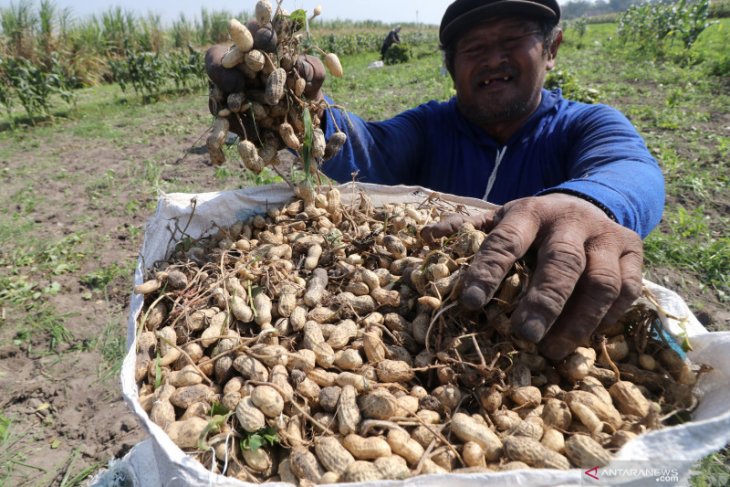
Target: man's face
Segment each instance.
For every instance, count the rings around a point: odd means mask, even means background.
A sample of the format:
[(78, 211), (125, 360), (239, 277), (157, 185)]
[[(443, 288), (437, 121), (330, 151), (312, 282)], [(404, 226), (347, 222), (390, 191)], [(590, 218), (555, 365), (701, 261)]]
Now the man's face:
[(481, 126), (507, 124), (524, 121), (539, 106), (541, 90), (547, 70), (553, 68), (555, 51), (544, 52), (543, 41), (535, 22), (514, 18), (500, 18), (476, 26), (462, 36), (456, 46), (454, 60), (454, 80), (459, 110), (471, 121)]

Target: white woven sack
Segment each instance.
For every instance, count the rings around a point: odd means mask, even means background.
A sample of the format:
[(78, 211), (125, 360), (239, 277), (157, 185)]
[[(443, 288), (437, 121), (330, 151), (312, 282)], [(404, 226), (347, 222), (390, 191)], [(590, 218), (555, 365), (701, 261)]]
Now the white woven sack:
[[(627, 443), (607, 467), (587, 472), (576, 469), (567, 471), (539, 469), (482, 474), (454, 474), (421, 476), (406, 480), (343, 485), (362, 487), (400, 486), (429, 487), (531, 486), (538, 487), (577, 485), (618, 485), (625, 486), (685, 484), (693, 464), (707, 455), (720, 449), (730, 440), (730, 332), (710, 333), (701, 326), (682, 299), (676, 293), (645, 280), (645, 285), (652, 291), (667, 314), (662, 320), (667, 330), (674, 335), (685, 334), (690, 337), (693, 351), (688, 354), (691, 360), (711, 367), (712, 371), (703, 375), (696, 388), (700, 401), (690, 423), (647, 433)], [(144, 268), (165, 259), (184, 229), (186, 236), (196, 239), (213, 231), (216, 225), (227, 226), (290, 200), (293, 196), (286, 185), (271, 185), (235, 191), (199, 194), (165, 194), (161, 196), (156, 213), (147, 226), (134, 284), (142, 283)], [(143, 306), (143, 296), (133, 294), (128, 324), (128, 346), (121, 376), (124, 398), (150, 436), (114, 466), (117, 477), (128, 479), (134, 486), (202, 486), (237, 487), (254, 485), (211, 473), (179, 449), (160, 428), (150, 420), (138, 401), (134, 373), (137, 317)], [(392, 202), (421, 203), (434, 193), (419, 187), (348, 184), (339, 187), (345, 205), (362, 191), (366, 192), (376, 205)], [(492, 207), (481, 200), (439, 194), (441, 199), (463, 207), (472, 212)], [(112, 485), (107, 477), (97, 485)], [(278, 483), (271, 486), (283, 486), (291, 484)]]

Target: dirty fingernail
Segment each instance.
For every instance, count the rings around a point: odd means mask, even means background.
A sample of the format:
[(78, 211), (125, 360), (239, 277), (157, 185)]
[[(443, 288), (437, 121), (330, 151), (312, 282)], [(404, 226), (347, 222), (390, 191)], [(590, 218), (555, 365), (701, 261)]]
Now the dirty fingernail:
[(544, 337), (547, 327), (544, 318), (538, 316), (534, 316), (527, 319), (522, 323), (518, 325), (514, 328), (514, 332), (521, 338), (529, 341), (533, 343), (537, 343)]
[(483, 289), (478, 286), (472, 285), (463, 290), (460, 300), (463, 306), (472, 311), (478, 310), (486, 305), (488, 298)]
[(540, 348), (543, 354), (548, 358), (554, 360), (561, 360), (574, 351), (577, 345), (572, 341), (561, 338), (553, 338), (541, 344)]

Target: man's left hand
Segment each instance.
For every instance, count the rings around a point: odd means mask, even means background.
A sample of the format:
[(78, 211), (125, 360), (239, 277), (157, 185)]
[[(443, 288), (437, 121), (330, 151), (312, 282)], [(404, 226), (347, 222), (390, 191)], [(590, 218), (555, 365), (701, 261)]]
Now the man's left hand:
[(470, 221), (478, 228), (489, 233), (462, 279), (463, 287), (460, 300), (465, 307), (474, 310), (486, 306), (515, 262), (532, 247), (537, 248), (537, 265), (526, 292), (511, 316), (513, 330), (518, 336), (540, 345), (541, 351), (548, 357), (559, 361), (577, 347), (587, 343), (600, 322), (616, 322), (639, 295), (642, 287), (643, 245), (638, 234), (614, 222), (598, 207), (579, 197), (558, 193), (543, 196), (523, 198), (508, 203), (495, 212), (489, 212), (470, 218), (454, 217), (425, 228), (421, 234), (429, 241), (455, 232), (464, 220)]

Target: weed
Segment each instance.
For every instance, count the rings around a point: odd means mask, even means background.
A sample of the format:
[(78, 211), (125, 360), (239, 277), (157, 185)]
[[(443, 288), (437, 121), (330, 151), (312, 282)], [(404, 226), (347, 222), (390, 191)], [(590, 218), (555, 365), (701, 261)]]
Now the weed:
[(225, 166), (220, 166), (215, 168), (214, 174), (215, 178), (220, 180), (224, 180), (232, 176), (233, 174), (229, 168)]
[(65, 321), (71, 314), (61, 315), (51, 306), (47, 303), (41, 303), (30, 310), (25, 318), (18, 324), (16, 334), (13, 341), (14, 345), (21, 347), (26, 347), (28, 353), (31, 354), (35, 353), (35, 344), (40, 343), (47, 344), (47, 349), (38, 351), (41, 354), (51, 352), (56, 352), (59, 345), (63, 343), (73, 344), (74, 338), (70, 331), (65, 327)]
[(103, 361), (99, 366), (99, 374), (102, 379), (106, 379), (118, 376), (121, 372), (122, 363), (126, 352), (126, 337), (123, 324), (115, 320), (111, 320), (105, 327), (95, 345), (102, 357)]
[[(710, 231), (704, 208), (700, 207), (688, 212), (682, 205), (675, 209), (669, 210), (665, 217), (672, 232), (653, 231), (644, 243), (646, 261), (649, 266), (664, 265), (691, 270), (700, 276), (701, 281), (714, 289), (720, 300), (727, 300), (730, 289), (730, 277), (727, 272), (730, 267), (730, 237), (717, 237)], [(688, 245), (688, 241), (692, 241), (693, 245)]]
[(17, 305), (21, 305), (34, 299), (35, 295), (36, 284), (28, 281), (26, 276), (0, 276), (0, 301), (10, 304)]
[(0, 413), (0, 445), (4, 445), (9, 437), (10, 431), (11, 420)]
[(93, 200), (102, 200), (108, 196), (110, 191), (113, 189), (117, 176), (113, 170), (107, 170), (104, 174), (97, 177), (89, 182), (86, 187), (86, 194)]
[(14, 421), (12, 417), (8, 417), (0, 413), (0, 486), (11, 485), (25, 485), (24, 482), (35, 478), (39, 473), (46, 473), (44, 469), (32, 465), (28, 463), (26, 458), (29, 454), (27, 449), (21, 446), (24, 439), (32, 433), (29, 430), (19, 434), (14, 427)]
[(124, 266), (114, 263), (100, 268), (85, 275), (80, 278), (80, 283), (88, 288), (92, 291), (105, 291), (108, 285), (117, 278), (122, 277), (127, 277), (131, 276), (132, 271), (131, 267), (135, 264), (131, 262)]
[(124, 206), (125, 210), (125, 214), (128, 216), (133, 216), (139, 212), (141, 206), (139, 201), (135, 199), (126, 202)]
[(42, 268), (49, 271), (54, 275), (58, 275), (74, 271), (78, 268), (78, 264), (87, 254), (79, 248), (83, 239), (83, 235), (79, 233), (73, 233), (55, 242), (52, 242), (40, 251), (40, 261)]
[(38, 193), (34, 189), (32, 185), (29, 186), (18, 191), (10, 197), (10, 201), (14, 203), (16, 206), (17, 211), (24, 215), (28, 215), (34, 212), (39, 202)]
[(691, 487), (722, 487), (730, 485), (730, 449), (726, 449), (705, 458), (694, 467), (695, 473), (690, 480)]
[(159, 188), (160, 178), (163, 170), (161, 165), (154, 161), (150, 159), (146, 159), (144, 162), (144, 177), (145, 181), (149, 183), (155, 189)]

